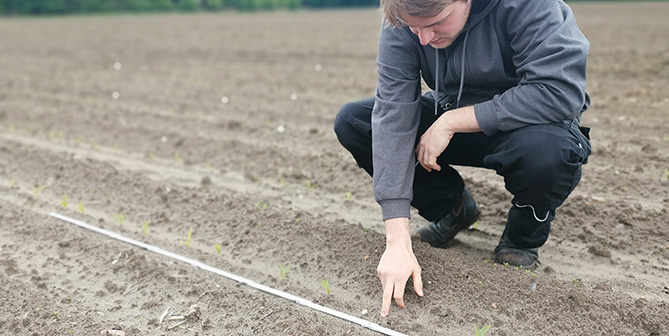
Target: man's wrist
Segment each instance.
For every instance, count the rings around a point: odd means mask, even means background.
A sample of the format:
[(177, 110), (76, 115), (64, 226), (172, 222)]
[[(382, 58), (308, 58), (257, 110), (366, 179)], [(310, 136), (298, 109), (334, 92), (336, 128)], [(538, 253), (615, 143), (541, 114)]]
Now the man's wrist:
[(386, 239), (387, 247), (404, 246), (411, 246), (411, 240), (409, 228), (409, 218), (405, 217), (399, 217), (385, 220), (386, 235)]

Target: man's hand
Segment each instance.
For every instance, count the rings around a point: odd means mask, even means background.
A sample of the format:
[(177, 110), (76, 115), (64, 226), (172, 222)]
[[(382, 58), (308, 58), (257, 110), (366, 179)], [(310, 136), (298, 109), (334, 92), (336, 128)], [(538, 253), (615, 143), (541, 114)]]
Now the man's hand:
[(447, 147), (455, 132), (453, 132), (446, 130), (441, 127), (441, 122), (445, 121), (445, 114), (432, 124), (430, 128), (422, 135), (419, 143), (416, 149), (416, 156), (423, 168), (429, 172), (433, 169), (439, 171), (441, 170), (441, 166), (437, 163), (437, 159)]
[(460, 108), (442, 114), (421, 137), (420, 141), (416, 149), (416, 157), (424, 169), (430, 172), (433, 170), (441, 171), (441, 167), (437, 162), (437, 158), (442, 154), (449, 144), (455, 133), (468, 133), (481, 131), (475, 116), (475, 110), (473, 106), (469, 106)]
[(406, 284), (410, 276), (413, 277), (414, 288), (417, 294), (422, 297), (423, 295), (421, 275), (421, 269), (414, 254), (413, 254), (409, 230), (409, 218), (393, 218), (385, 221), (386, 229), (387, 246), (378, 266), (377, 271), (382, 284), (383, 292), (383, 300), (381, 314), (382, 317), (386, 317), (389, 312), (393, 297), (397, 305), (402, 308), (405, 306), (403, 298)]

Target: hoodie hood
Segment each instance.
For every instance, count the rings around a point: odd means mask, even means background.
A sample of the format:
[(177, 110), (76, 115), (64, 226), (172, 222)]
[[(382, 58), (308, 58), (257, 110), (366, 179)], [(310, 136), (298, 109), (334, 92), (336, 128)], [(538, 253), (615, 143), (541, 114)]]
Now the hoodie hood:
[(463, 33), (467, 31), (477, 24), (490, 13), (500, 0), (468, 0), (473, 1), (472, 3), (469, 17), (463, 29)]

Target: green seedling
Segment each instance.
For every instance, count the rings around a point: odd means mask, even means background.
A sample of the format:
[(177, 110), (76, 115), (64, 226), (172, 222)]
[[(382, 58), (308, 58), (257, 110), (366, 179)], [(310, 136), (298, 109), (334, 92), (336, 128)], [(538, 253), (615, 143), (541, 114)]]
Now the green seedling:
[(77, 138), (76, 139), (75, 137), (74, 142), (75, 147), (80, 147), (82, 142), (81, 139)]
[(190, 247), (191, 239), (193, 230), (193, 226), (192, 228), (191, 226), (188, 232), (186, 240), (184, 240), (180, 241), (188, 247)]
[(306, 183), (308, 190), (309, 191), (311, 191), (315, 186), (316, 185), (309, 180), (307, 180)]
[(11, 178), (10, 181), (9, 185), (12, 189), (16, 187), (16, 180), (15, 178)]
[(114, 219), (115, 217), (116, 222), (118, 222), (120, 226), (124, 226), (123, 225), (125, 221), (125, 216), (122, 214), (114, 214)]
[(33, 190), (33, 199), (35, 200), (39, 199), (44, 189), (44, 186), (40, 186), (38, 187), (34, 187)]
[(351, 200), (352, 194), (352, 192), (351, 191), (347, 191), (345, 195), (345, 199), (348, 201)]
[(328, 297), (330, 295), (331, 291), (330, 289), (328, 280), (324, 279), (322, 279), (322, 284), (326, 291)]
[(280, 178), (278, 182), (279, 186), (284, 186), (285, 184), (286, 183), (284, 178)]
[(150, 223), (147, 219), (147, 222), (146, 220), (142, 226), (142, 233), (143, 235), (147, 235), (148, 233), (149, 223)]
[(62, 141), (66, 139), (64, 138), (66, 138), (64, 133), (61, 131), (58, 132), (58, 138)]
[(82, 213), (86, 212), (85, 211), (85, 203), (82, 199), (79, 203), (78, 210)]
[(215, 244), (214, 247), (216, 252), (220, 259), (221, 256), (222, 258), (221, 245), (219, 244)]
[(475, 229), (478, 229), (478, 221), (476, 221), (473, 225), (474, 230)]
[(487, 325), (483, 327), (479, 330), (476, 324), (475, 325), (475, 336), (484, 336), (488, 331), (490, 329), (491, 325)]
[(97, 149), (98, 145), (95, 141), (92, 141), (90, 144), (90, 148), (94, 150)]
[(264, 202), (261, 200), (260, 200), (255, 204), (261, 208), (261, 210), (264, 210), (268, 207), (268, 203)]
[(67, 209), (68, 207), (68, 200), (67, 195), (64, 195), (61, 201), (61, 206), (62, 204), (63, 208)]
[(290, 270), (290, 266), (288, 266), (284, 267), (281, 263), (280, 265), (280, 278), (282, 281), (285, 277), (286, 273)]

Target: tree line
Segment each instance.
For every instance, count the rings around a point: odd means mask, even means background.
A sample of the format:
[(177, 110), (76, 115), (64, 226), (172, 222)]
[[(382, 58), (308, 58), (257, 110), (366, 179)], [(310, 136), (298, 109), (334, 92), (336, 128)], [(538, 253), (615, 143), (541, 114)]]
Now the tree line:
[(190, 11), (200, 11), (241, 10), (246, 11), (284, 9), (313, 8), (378, 6), (379, 0), (0, 0), (0, 13), (7, 15), (52, 15), (76, 13), (130, 12)]

